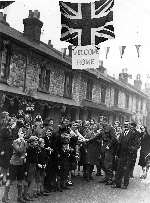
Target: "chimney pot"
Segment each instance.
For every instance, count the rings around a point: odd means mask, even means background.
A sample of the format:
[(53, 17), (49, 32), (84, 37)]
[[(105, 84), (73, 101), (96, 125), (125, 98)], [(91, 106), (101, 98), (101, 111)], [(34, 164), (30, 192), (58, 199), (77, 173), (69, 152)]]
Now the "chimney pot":
[(69, 45), (68, 47), (69, 53), (69, 55), (72, 59), (72, 45)]
[(62, 58), (64, 58), (65, 55), (66, 57), (66, 52), (67, 48), (62, 48), (61, 50), (62, 54)]
[(51, 40), (48, 41), (48, 46), (50, 47), (54, 47), (53, 46), (51, 42)]

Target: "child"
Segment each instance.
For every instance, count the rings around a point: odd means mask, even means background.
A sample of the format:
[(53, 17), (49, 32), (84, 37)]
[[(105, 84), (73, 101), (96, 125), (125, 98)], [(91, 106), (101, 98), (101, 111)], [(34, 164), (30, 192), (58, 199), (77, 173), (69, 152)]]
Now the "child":
[(41, 196), (45, 195), (43, 196), (47, 196), (49, 194), (45, 192), (44, 191), (44, 180), (46, 173), (45, 175), (45, 170), (48, 160), (48, 153), (46, 148), (45, 150), (45, 143), (43, 138), (40, 138), (39, 141), (39, 148), (37, 156), (37, 174), (36, 178), (37, 188), (37, 195)]
[[(26, 162), (26, 176), (24, 188), (25, 188), (24, 191), (24, 196), (27, 201), (28, 195), (28, 191), (31, 185), (34, 181), (36, 177), (37, 169), (36, 170), (37, 162), (38, 146), (38, 137), (34, 136), (31, 136), (28, 141), (27, 155)], [(35, 195), (34, 193), (34, 197), (37, 197), (36, 193)]]
[(10, 161), (9, 174), (8, 180), (7, 180), (5, 188), (3, 197), (2, 198), (2, 202), (8, 203), (8, 196), (11, 183), (17, 179), (17, 183), (18, 195), (17, 202), (24, 203), (25, 203), (25, 200), (23, 198), (23, 192), (22, 183), (24, 179), (24, 175), (25, 171), (24, 172), (24, 167), (26, 152), (26, 143), (23, 137), (24, 135), (20, 133), (19, 136), (19, 138), (13, 141), (13, 154)]

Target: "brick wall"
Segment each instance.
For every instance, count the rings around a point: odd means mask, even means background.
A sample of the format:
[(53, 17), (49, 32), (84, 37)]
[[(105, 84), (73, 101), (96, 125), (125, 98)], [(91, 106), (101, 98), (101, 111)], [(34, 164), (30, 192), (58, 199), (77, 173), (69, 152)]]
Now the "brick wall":
[(34, 94), (32, 95), (36, 94), (39, 82), (39, 69), (40, 65), (39, 64), (39, 60), (34, 58), (31, 58), (30, 62), (29, 63), (28, 65), (27, 63), (26, 74), (26, 92), (31, 91), (31, 94)]
[(80, 90), (81, 86), (80, 88), (81, 80), (81, 75), (79, 73), (75, 73), (74, 71), (72, 86), (72, 99), (76, 101), (78, 104), (80, 100), (80, 94), (82, 96), (80, 92)]
[(26, 59), (24, 55), (20, 54), (16, 54), (14, 53), (11, 58), (10, 65), (10, 72), (9, 77), (7, 82), (9, 86), (16, 87), (22, 90), (23, 90), (24, 86), (25, 73), (26, 63)]
[(64, 89), (65, 75), (64, 71), (60, 68), (62, 67), (57, 67), (57, 65), (52, 65), (50, 68), (51, 72), (50, 77), (50, 88), (49, 88), (51, 96), (52, 95), (63, 96), (64, 94)]
[(101, 99), (101, 96), (100, 85), (98, 81), (95, 81), (93, 85), (92, 97), (92, 101), (95, 103), (99, 104)]

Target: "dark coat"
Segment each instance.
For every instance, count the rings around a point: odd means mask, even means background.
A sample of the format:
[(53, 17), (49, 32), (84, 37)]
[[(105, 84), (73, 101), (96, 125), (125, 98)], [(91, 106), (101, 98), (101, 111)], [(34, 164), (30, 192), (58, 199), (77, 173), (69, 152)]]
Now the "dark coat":
[(119, 158), (124, 160), (125, 162), (130, 161), (132, 160), (140, 145), (139, 139), (137, 134), (133, 130), (129, 130), (128, 134), (126, 135), (124, 135), (124, 133), (121, 134), (119, 140), (118, 148), (117, 150), (117, 154)]
[(13, 141), (10, 129), (6, 128), (2, 128), (0, 131), (0, 153), (3, 152), (4, 152), (4, 155), (0, 155), (0, 166), (6, 169), (8, 168), (10, 163), (10, 159), (13, 153), (13, 149), (12, 145)]
[(139, 165), (143, 167), (147, 165), (146, 164), (145, 158), (150, 152), (150, 135), (148, 133), (144, 133), (146, 134), (142, 137), (141, 142), (141, 148), (140, 152)]

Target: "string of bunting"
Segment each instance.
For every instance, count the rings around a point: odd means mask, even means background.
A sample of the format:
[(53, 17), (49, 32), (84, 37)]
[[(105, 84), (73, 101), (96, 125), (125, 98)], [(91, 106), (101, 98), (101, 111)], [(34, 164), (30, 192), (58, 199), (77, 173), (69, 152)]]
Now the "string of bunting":
[[(119, 46), (120, 56), (122, 59), (125, 52), (125, 49), (128, 47), (124, 45), (123, 46)], [(135, 46), (137, 53), (138, 59), (140, 56), (140, 47), (143, 45), (137, 44)], [(107, 47), (105, 47), (105, 57), (107, 60), (108, 57), (108, 53), (109, 55), (110, 49), (112, 47), (109, 46)]]

